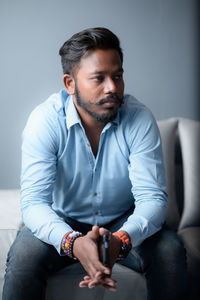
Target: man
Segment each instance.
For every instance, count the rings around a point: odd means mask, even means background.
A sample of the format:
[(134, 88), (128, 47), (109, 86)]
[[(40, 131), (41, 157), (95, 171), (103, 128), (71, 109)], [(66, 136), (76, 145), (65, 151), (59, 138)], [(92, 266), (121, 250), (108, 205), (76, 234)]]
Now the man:
[[(8, 255), (8, 262), (3, 295), (3, 299), (45, 299), (45, 285), (49, 274), (79, 260), (88, 274), (80, 283), (80, 287), (92, 288), (98, 285), (110, 290), (116, 290), (116, 282), (111, 275), (113, 265), (120, 258), (121, 263), (145, 274), (147, 281), (148, 299), (183, 299), (185, 291), (182, 287), (185, 282), (185, 253), (175, 234), (163, 228), (167, 210), (167, 198), (160, 137), (156, 123), (150, 111), (132, 96), (124, 95), (123, 66), (123, 57), (118, 38), (106, 28), (91, 28), (76, 34), (61, 46), (60, 52), (64, 74), (63, 81), (65, 89), (51, 97), (33, 111), (28, 121), (23, 134), (21, 186), (21, 206), (23, 218), (26, 227), (19, 233)], [(103, 264), (103, 240), (106, 236), (109, 241), (108, 265)]]

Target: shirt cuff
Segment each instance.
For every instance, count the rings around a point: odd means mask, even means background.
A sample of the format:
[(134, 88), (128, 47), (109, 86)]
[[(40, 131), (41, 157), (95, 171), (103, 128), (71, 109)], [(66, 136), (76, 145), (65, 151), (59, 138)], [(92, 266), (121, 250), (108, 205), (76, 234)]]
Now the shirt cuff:
[(63, 224), (59, 224), (59, 225), (54, 227), (54, 229), (50, 232), (49, 236), (49, 240), (51, 243), (56, 249), (59, 254), (59, 255), (63, 256), (64, 254), (61, 249), (61, 243), (63, 238), (66, 233), (73, 230), (68, 224), (64, 223)]
[(136, 217), (134, 218), (138, 220), (136, 220), (129, 222), (125, 222), (121, 228), (118, 230), (123, 230), (127, 232), (129, 235), (131, 239), (131, 243), (133, 247), (139, 246), (144, 240), (155, 233), (161, 229), (161, 225), (160, 227), (155, 226), (153, 223), (149, 222), (142, 217)]

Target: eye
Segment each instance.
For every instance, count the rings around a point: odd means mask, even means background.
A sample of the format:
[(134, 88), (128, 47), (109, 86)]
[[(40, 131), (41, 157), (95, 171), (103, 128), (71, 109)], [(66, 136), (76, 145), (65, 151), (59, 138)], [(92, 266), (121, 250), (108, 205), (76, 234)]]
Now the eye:
[(113, 79), (113, 80), (117, 81), (121, 79), (122, 79), (123, 75), (121, 74), (116, 74)]
[(92, 78), (94, 81), (98, 82), (102, 82), (104, 79), (104, 77), (102, 76), (96, 76)]

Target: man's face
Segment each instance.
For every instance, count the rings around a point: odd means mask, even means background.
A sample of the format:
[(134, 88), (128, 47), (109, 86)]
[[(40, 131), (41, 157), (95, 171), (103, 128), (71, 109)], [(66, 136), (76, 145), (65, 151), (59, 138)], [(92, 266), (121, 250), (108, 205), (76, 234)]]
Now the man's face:
[(91, 51), (82, 58), (80, 65), (75, 75), (75, 104), (79, 113), (82, 118), (92, 118), (103, 123), (107, 123), (115, 118), (119, 108), (123, 102), (124, 83), (123, 78), (123, 71), (119, 54), (116, 50), (102, 50), (98, 49), (98, 50)]

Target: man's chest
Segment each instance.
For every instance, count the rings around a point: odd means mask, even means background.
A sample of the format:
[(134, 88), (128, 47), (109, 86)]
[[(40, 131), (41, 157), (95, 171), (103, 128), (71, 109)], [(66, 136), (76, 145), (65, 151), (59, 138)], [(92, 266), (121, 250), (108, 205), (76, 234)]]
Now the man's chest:
[(62, 154), (57, 163), (58, 167), (58, 171), (62, 169), (63, 175), (68, 180), (76, 180), (76, 178), (81, 178), (85, 181), (85, 177), (93, 174), (93, 177), (98, 175), (99, 180), (103, 178), (119, 180), (128, 177), (129, 155), (127, 147), (122, 139), (120, 140), (114, 132), (104, 132), (101, 136), (98, 141), (94, 141), (80, 131), (79, 132), (71, 131), (68, 136)]

